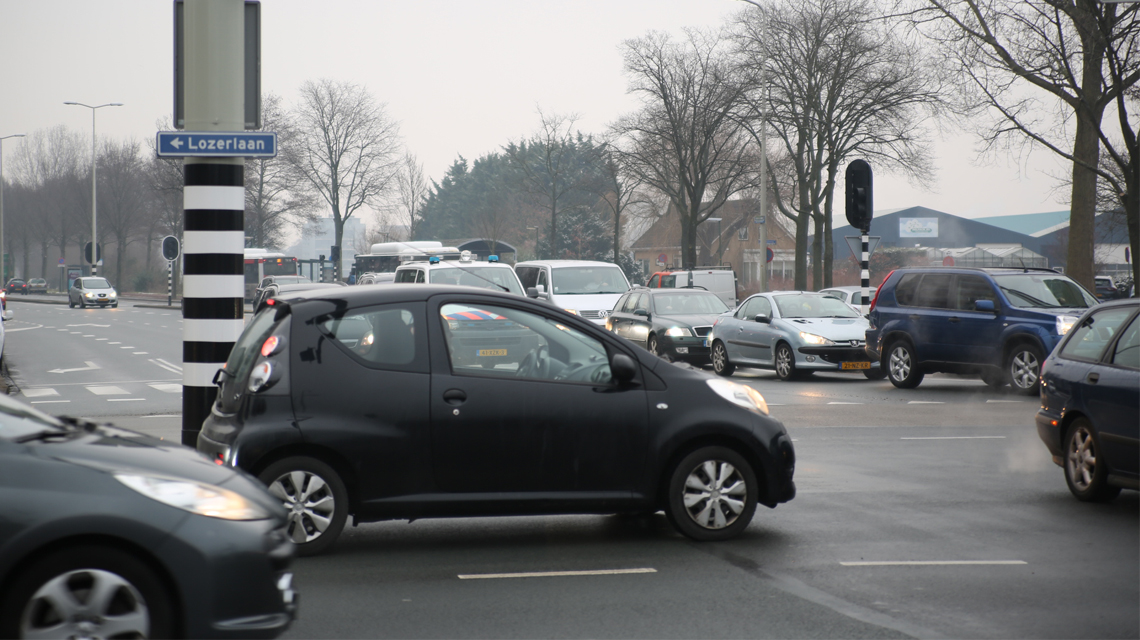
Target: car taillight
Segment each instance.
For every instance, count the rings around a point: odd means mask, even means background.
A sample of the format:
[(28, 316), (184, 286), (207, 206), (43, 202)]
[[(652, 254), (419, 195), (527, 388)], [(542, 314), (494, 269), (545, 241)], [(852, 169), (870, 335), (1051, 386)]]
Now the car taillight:
[(266, 339), (262, 346), (261, 345), (260, 354), (264, 357), (268, 357), (278, 352), (283, 345), (284, 340), (277, 335), (273, 335)]
[(876, 306), (877, 301), (880, 292), (884, 284), (888, 281), (892, 274), (893, 274), (894, 270), (891, 270), (876, 289), (875, 293), (873, 297), (869, 306), (868, 313), (874, 310)]

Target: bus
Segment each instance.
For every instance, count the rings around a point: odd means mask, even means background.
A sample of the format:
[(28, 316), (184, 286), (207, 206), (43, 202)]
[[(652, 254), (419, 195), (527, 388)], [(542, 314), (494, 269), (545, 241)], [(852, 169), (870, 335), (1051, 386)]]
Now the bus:
[(407, 242), (388, 242), (372, 244), (368, 254), (356, 254), (355, 259), (355, 271), (358, 277), (366, 273), (392, 273), (403, 263), (411, 261), (422, 261), (433, 256), (438, 256), (444, 260), (460, 260), (461, 252), (455, 247), (445, 247), (440, 241), (409, 241)]
[(259, 248), (245, 248), (244, 253), (244, 293), (245, 301), (252, 303), (254, 299), (256, 290), (261, 282), (266, 276), (279, 275), (297, 275), (299, 271), (297, 258)]

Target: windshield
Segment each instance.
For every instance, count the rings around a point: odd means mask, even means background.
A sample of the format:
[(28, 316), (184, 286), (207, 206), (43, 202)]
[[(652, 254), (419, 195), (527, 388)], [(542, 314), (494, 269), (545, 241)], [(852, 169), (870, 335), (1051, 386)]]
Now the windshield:
[(1024, 273), (1020, 274), (995, 276), (995, 281), (1013, 306), (1021, 308), (1087, 308), (1096, 304), (1097, 300), (1074, 281), (1062, 274), (1036, 273)]
[(435, 284), (473, 286), (498, 291), (506, 291), (518, 295), (524, 295), (520, 285), (513, 271), (507, 266), (498, 267), (482, 266), (465, 266), (460, 268), (456, 267), (435, 268), (431, 270), (429, 282)]
[(856, 318), (860, 315), (837, 298), (831, 296), (819, 294), (775, 295), (774, 300), (782, 318)]
[(0, 438), (12, 440), (20, 440), (32, 435), (48, 431), (61, 431), (65, 429), (64, 425), (50, 416), (29, 407), (24, 407), (12, 402), (0, 402)]
[(681, 293), (655, 294), (654, 299), (656, 313), (664, 315), (710, 314), (719, 314), (729, 310), (727, 306), (716, 294), (694, 293)]
[(278, 284), (282, 285), (295, 284), (310, 283), (310, 281), (307, 277), (301, 276), (278, 276), (273, 280)]
[(552, 293), (559, 294), (618, 294), (626, 292), (629, 288), (628, 282), (620, 268), (613, 266), (591, 266), (589, 267), (562, 267), (552, 270)]
[(111, 286), (107, 280), (103, 278), (85, 278), (83, 280), (84, 288), (93, 289), (104, 289), (111, 288)]

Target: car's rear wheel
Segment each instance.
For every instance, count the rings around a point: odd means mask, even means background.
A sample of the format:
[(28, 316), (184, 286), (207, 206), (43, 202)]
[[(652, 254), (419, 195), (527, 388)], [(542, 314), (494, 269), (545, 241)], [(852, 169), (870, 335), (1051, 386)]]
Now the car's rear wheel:
[(281, 500), (288, 513), (287, 533), (295, 544), (298, 556), (309, 556), (321, 553), (334, 543), (344, 526), (347, 517), (348, 505), (347, 490), (342, 479), (331, 466), (317, 459), (301, 456), (282, 459), (272, 464), (260, 473), (259, 477), (271, 494)]
[(887, 374), (892, 384), (898, 388), (916, 388), (921, 382), (925, 375), (918, 366), (918, 362), (912, 344), (906, 340), (897, 340), (887, 349)]
[(777, 347), (775, 354), (774, 361), (775, 370), (779, 380), (788, 381), (793, 379), (797, 376), (794, 353), (789, 345), (785, 343), (780, 343)]
[(744, 457), (731, 449), (720, 446), (707, 446), (688, 454), (674, 467), (669, 480), (666, 513), (673, 526), (684, 535), (697, 541), (716, 541), (729, 539), (738, 535), (748, 526), (756, 510), (758, 486), (754, 470)]
[(727, 377), (732, 375), (736, 367), (729, 359), (726, 348), (723, 342), (719, 341), (715, 341), (712, 347), (711, 358), (714, 372), (718, 375)]
[(1039, 393), (1040, 385), (1040, 372), (1043, 356), (1040, 349), (1033, 344), (1023, 343), (1012, 349), (1008, 357), (1006, 369), (1011, 387), (1015, 390), (1026, 395), (1035, 395)]
[(1084, 418), (1077, 418), (1070, 426), (1066, 434), (1064, 468), (1066, 481), (1073, 495), (1079, 500), (1089, 502), (1099, 502), (1111, 500), (1121, 492), (1120, 487), (1107, 485), (1107, 467), (1101, 458), (1102, 451), (1090, 422)]
[(121, 638), (166, 638), (175, 636), (173, 610), (168, 591), (163, 582), (147, 564), (126, 552), (115, 548), (98, 546), (78, 546), (56, 552), (20, 572), (0, 607), (0, 638), (92, 637)]

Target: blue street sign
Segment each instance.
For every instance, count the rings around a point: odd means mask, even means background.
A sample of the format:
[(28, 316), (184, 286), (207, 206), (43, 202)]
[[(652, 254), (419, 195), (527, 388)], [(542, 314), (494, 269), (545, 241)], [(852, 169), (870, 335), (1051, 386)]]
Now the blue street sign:
[(277, 153), (277, 139), (276, 132), (200, 132), (165, 131), (157, 133), (156, 153), (161, 157), (275, 157)]

